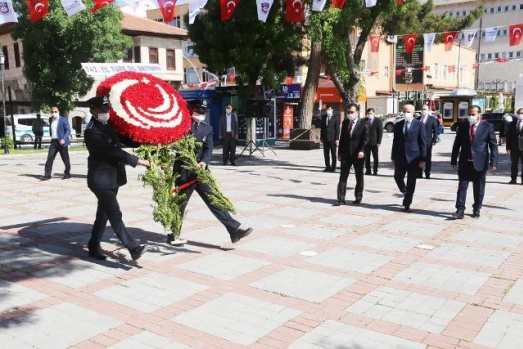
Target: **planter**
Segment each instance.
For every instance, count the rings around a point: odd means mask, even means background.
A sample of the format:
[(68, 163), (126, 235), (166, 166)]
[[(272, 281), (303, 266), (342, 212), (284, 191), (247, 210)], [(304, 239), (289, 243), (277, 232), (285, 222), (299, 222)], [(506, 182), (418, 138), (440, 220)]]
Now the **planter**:
[(303, 150), (320, 149), (320, 128), (304, 129), (297, 129), (292, 129), (290, 135), (291, 140), (289, 145), (291, 149)]

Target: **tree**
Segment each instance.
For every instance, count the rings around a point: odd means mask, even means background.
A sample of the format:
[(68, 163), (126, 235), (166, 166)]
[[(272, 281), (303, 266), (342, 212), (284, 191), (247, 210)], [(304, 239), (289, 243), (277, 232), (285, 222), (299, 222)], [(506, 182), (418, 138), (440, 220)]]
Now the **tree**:
[(296, 53), (301, 50), (302, 26), (285, 22), (281, 12), (281, 2), (274, 2), (266, 23), (259, 21), (255, 2), (242, 1), (237, 5), (232, 20), (221, 22), (220, 17), (220, 2), (216, 0), (211, 0), (207, 3), (205, 12), (198, 15), (194, 24), (189, 26), (189, 37), (195, 44), (195, 51), (198, 55), (201, 62), (206, 64), (208, 70), (222, 74), (229, 68), (234, 66), (237, 72), (236, 83), (244, 87), (240, 92), (245, 95), (253, 97), (257, 81), (261, 78), (263, 86), (278, 87), (287, 75), (294, 75), (295, 67), (301, 64)]
[[(81, 63), (94, 62), (115, 62), (119, 59), (123, 58), (127, 48), (131, 46), (131, 40), (121, 32), (121, 23), (122, 15), (119, 9), (108, 5), (94, 13), (87, 10), (70, 17), (65, 12), (59, 0), (49, 0), (49, 15), (34, 23), (29, 21), (27, 4), (24, 0), (14, 0), (15, 11), (19, 14), (18, 22), (12, 33), (13, 39), (22, 41), (23, 47), (24, 75), (29, 82), (29, 90), (33, 105), (37, 109), (46, 109), (53, 105), (57, 105), (64, 113), (74, 109), (76, 99), (88, 93), (94, 81), (82, 71)], [(92, 7), (93, 1), (85, 0), (85, 4), (88, 9)]]

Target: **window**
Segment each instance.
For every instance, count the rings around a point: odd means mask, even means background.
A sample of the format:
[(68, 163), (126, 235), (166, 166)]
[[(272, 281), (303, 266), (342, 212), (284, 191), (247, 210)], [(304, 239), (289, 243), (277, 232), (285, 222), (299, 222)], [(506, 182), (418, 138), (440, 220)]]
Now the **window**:
[(484, 88), (484, 83), (480, 82), (479, 84), (478, 82), (478, 90), (483, 90)]
[(174, 20), (166, 24), (179, 28), (181, 28), (181, 17), (179, 16), (177, 16), (172, 19)]
[(434, 78), (438, 79), (436, 78), (438, 78), (439, 67), (437, 63), (434, 64), (433, 74)]
[(462, 16), (466, 16), (467, 12), (468, 11), (462, 11)]
[(509, 11), (509, 6), (505, 6), (504, 11), (507, 12)]
[(493, 7), (489, 9), (490, 14), (491, 13), (494, 13), (495, 9), (495, 7), (494, 9)]
[(7, 46), (3, 46), (2, 49), (3, 54), (5, 58), (4, 65), (4, 69), (7, 70), (9, 69), (9, 61), (8, 48)]
[(450, 17), (453, 17), (453, 12), (452, 11), (448, 13), (449, 18)]
[(127, 50), (126, 54), (123, 59), (124, 62), (128, 63), (132, 63), (133, 59), (133, 51), (131, 48)]
[(522, 52), (521, 51), (517, 51), (516, 53), (516, 57), (519, 58), (521, 57)]
[(149, 50), (149, 63), (153, 64), (157, 64), (159, 63), (158, 56), (158, 48), (154, 48), (150, 47)]
[(447, 80), (447, 78), (448, 66), (446, 65), (444, 65), (443, 74), (443, 80)]
[(20, 57), (19, 44), (20, 43), (16, 42), (13, 45), (14, 51), (15, 63), (15, 67), (17, 67), (17, 68), (21, 66), (21, 61)]
[(487, 14), (488, 13), (488, 9), (486, 7), (484, 10), (484, 14)]
[(479, 57), (479, 61), (481, 62), (485, 61), (486, 55), (484, 54), (480, 54)]
[(500, 12), (502, 12), (502, 8), (500, 5), (498, 8), (497, 6), (497, 10), (498, 14)]
[(520, 10), (523, 10), (523, 4), (520, 4)]
[(134, 63), (141, 63), (141, 47), (139, 46), (135, 46), (134, 49)]
[(509, 30), (505, 29), (503, 31), (503, 36), (507, 36), (508, 35), (508, 31)]
[(390, 67), (386, 66), (385, 65), (384, 70), (383, 76), (385, 77), (389, 77), (389, 68)]
[(509, 58), (513, 58), (514, 54), (514, 52), (509, 52), (508, 55)]
[(517, 10), (517, 6), (516, 5), (512, 5), (512, 11), (516, 11)]
[(175, 70), (176, 68), (175, 55), (175, 51), (173, 50), (167, 49), (166, 52), (166, 69), (169, 70)]
[(192, 68), (185, 68), (184, 71), (184, 79), (186, 84), (198, 84), (200, 81), (199, 77), (199, 73), (198, 69)]
[(497, 53), (494, 53), (494, 57), (495, 59), (499, 58), (499, 52), (495, 52)]
[(492, 53), (488, 53), (487, 55), (487, 59), (490, 60), (492, 59)]

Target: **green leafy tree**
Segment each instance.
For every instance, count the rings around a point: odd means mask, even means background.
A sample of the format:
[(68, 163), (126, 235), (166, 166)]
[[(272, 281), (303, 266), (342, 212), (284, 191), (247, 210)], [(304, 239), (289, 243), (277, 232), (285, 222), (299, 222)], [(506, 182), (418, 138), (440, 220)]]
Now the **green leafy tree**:
[(71, 17), (66, 14), (59, 0), (49, 0), (49, 14), (39, 21), (32, 24), (29, 20), (28, 10), (25, 0), (14, 0), (15, 11), (19, 14), (18, 22), (12, 33), (13, 39), (22, 41), (23, 47), (24, 75), (30, 83), (29, 90), (33, 105), (37, 109), (46, 109), (53, 105), (58, 106), (64, 113), (74, 109), (76, 99), (88, 93), (94, 81), (82, 71), (81, 63), (94, 62), (115, 62), (119, 59), (123, 58), (127, 48), (131, 46), (131, 40), (121, 32), (121, 23), (122, 15), (119, 9), (112, 6), (107, 6), (94, 13), (89, 11), (93, 4), (92, 0), (83, 1), (87, 9)]
[(248, 96), (254, 95), (256, 83), (260, 77), (264, 86), (275, 87), (279, 86), (287, 75), (294, 75), (295, 67), (301, 64), (296, 53), (301, 49), (302, 27), (298, 25), (287, 23), (281, 13), (281, 2), (274, 2), (266, 23), (259, 21), (257, 17), (256, 2), (252, 1), (242, 1), (237, 5), (232, 20), (221, 22), (220, 17), (220, 2), (216, 0), (209, 0), (203, 13), (199, 14), (194, 24), (190, 25), (188, 30), (190, 39), (195, 43), (195, 51), (199, 57), (200, 61), (206, 65), (208, 70), (222, 74), (229, 68), (234, 66), (236, 70), (236, 83), (244, 87), (240, 92)]

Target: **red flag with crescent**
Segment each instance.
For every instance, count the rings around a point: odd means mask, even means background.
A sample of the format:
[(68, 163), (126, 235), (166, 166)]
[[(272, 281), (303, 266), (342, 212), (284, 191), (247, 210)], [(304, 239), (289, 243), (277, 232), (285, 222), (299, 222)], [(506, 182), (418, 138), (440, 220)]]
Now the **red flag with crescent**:
[(515, 46), (520, 45), (523, 32), (523, 24), (518, 24), (516, 25), (510, 25), (509, 28), (509, 36), (510, 46)]
[(405, 44), (405, 51), (408, 53), (412, 53), (416, 45), (417, 35), (415, 34), (409, 34), (404, 36)]
[(113, 0), (94, 0), (94, 5), (92, 9), (91, 7), (91, 12), (94, 13), (100, 9), (110, 4), (111, 3), (115, 1)]
[(28, 8), (29, 12), (29, 18), (32, 23), (36, 22), (45, 17), (48, 13), (49, 0), (26, 0), (26, 4)]
[(401, 76), (403, 74), (403, 70), (396, 70), (395, 74), (397, 75), (395, 76)]
[(230, 20), (240, 0), (220, 0), (221, 14), (221, 21), (225, 21)]
[(480, 65), (480, 63), (474, 63), (473, 65), (473, 69), (478, 69)]
[(373, 52), (379, 52), (380, 35), (371, 35), (369, 36), (370, 44), (370, 51)]
[(305, 18), (305, 14), (303, 0), (286, 0), (286, 5), (285, 18), (287, 22), (293, 23), (304, 22)]
[(448, 67), (448, 72), (451, 73), (455, 72), (456, 71), (456, 67), (453, 65), (449, 66)]
[(332, 0), (331, 7), (332, 8), (337, 8), (341, 9), (345, 3), (345, 0)]
[(162, 14), (164, 23), (168, 23), (173, 21), (174, 20), (176, 0), (158, 0), (158, 4)]
[(402, 5), (403, 1), (401, 0), (397, 0), (397, 5)]
[(452, 48), (457, 36), (458, 32), (457, 31), (453, 31), (451, 32), (444, 32), (443, 35), (443, 39), (445, 46), (445, 51), (450, 51)]

